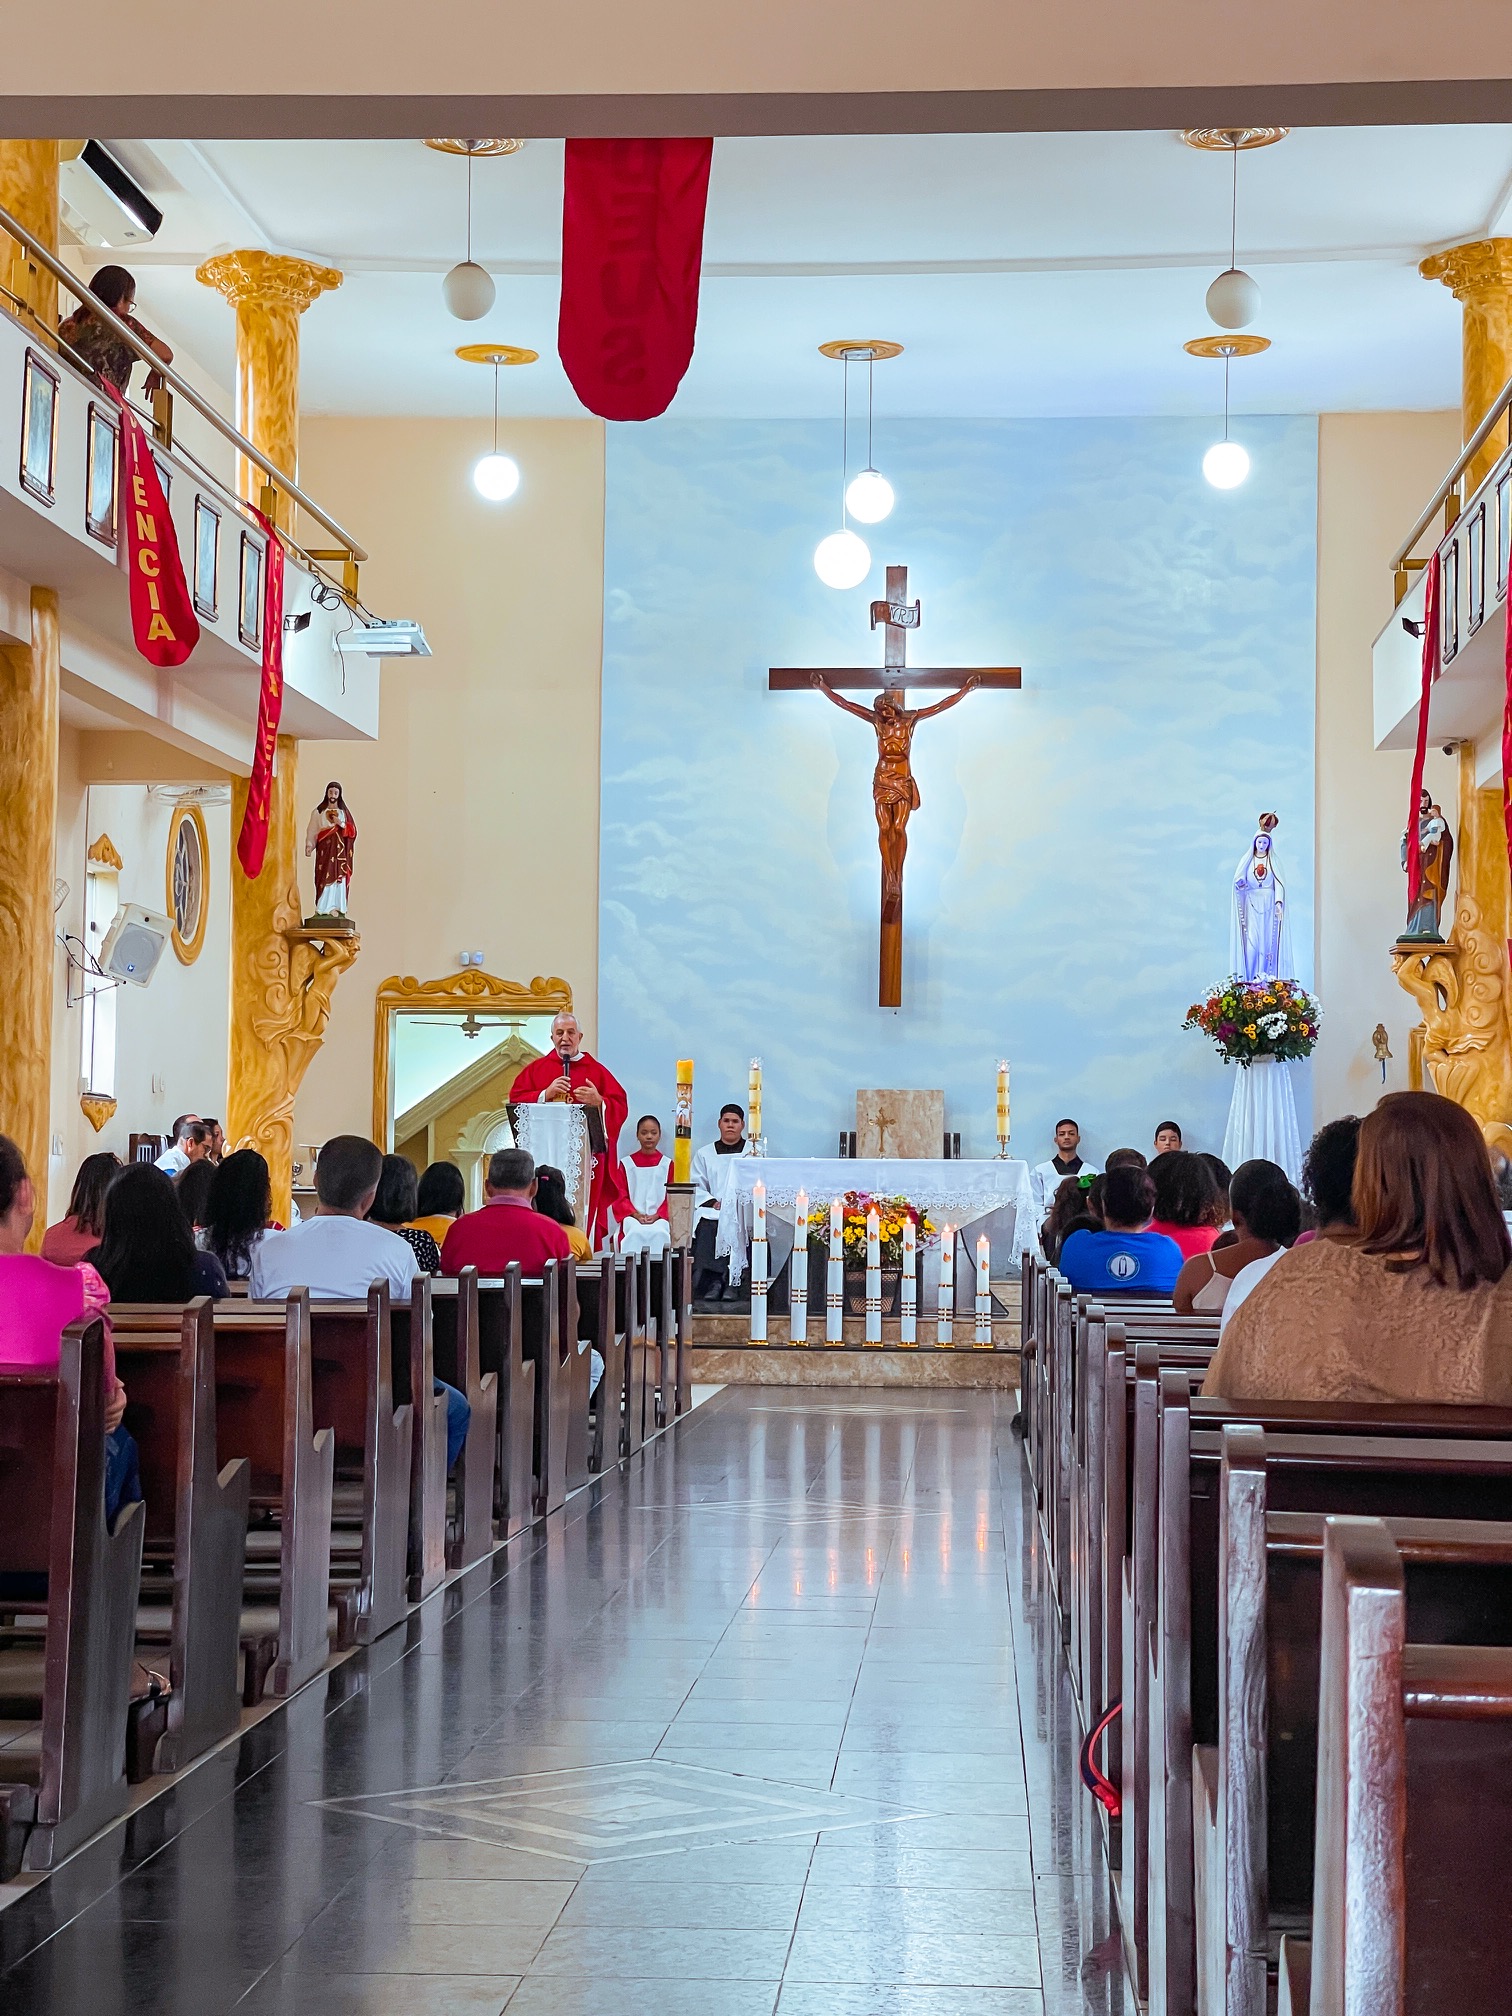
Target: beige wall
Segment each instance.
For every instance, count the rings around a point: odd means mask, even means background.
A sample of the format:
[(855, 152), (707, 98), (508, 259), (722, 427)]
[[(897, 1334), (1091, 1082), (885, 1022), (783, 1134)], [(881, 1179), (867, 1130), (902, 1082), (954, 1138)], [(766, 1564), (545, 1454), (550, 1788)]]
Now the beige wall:
[[(489, 443), (485, 423), (311, 419), (301, 425), (301, 478), (376, 556), (361, 576), (364, 601), (379, 614), (420, 620), (435, 655), (385, 663), (377, 744), (313, 743), (301, 747), (300, 806), (313, 806), (327, 779), (339, 778), (359, 829), (351, 907), (363, 937), (359, 962), (339, 983), (325, 1043), (310, 1069), (296, 1107), (296, 1143), (370, 1128), (375, 987), (392, 974), (431, 979), (457, 973), (459, 950), (481, 948), (487, 971), (516, 980), (559, 974), (569, 982), (592, 1044), (596, 1016), (600, 677), (603, 557), (603, 426), (597, 421), (501, 422), (500, 445), (521, 464), (522, 488), (507, 505), (486, 505), (471, 487), (470, 466)], [(489, 395), (485, 373), (477, 372), (480, 401)]]
[[(1317, 642), (1316, 983), (1325, 1014), (1314, 1064), (1314, 1112), (1317, 1120), (1370, 1109), (1383, 1090), (1407, 1087), (1407, 1034), (1419, 1016), (1391, 974), (1387, 951), (1406, 918), (1399, 849), (1411, 791), (1411, 752), (1376, 752), (1372, 745), (1371, 644), (1394, 609), (1389, 558), (1451, 465), (1461, 442), (1457, 412), (1324, 415), (1320, 419)], [(1448, 810), (1455, 806), (1454, 761), (1430, 747), (1427, 783)], [(1394, 1056), (1384, 1089), (1372, 1055), (1371, 1034), (1384, 1021)]]

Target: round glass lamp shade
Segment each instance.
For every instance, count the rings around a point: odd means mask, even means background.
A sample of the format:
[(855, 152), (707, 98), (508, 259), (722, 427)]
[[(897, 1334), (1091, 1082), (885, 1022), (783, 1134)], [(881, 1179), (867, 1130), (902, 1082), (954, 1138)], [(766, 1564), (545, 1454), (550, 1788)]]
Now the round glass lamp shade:
[(475, 465), (472, 474), (474, 486), (482, 497), (491, 502), (505, 502), (517, 492), (520, 482), (520, 469), (514, 458), (496, 451), (484, 455)]
[(846, 529), (829, 535), (820, 542), (814, 553), (814, 569), (823, 583), (835, 589), (851, 589), (863, 582), (871, 567), (871, 554), (865, 542), (853, 531)]
[(466, 321), (477, 320), (487, 314), (494, 304), (496, 296), (495, 282), (485, 268), (473, 261), (464, 261), (456, 265), (445, 275), (442, 285), (443, 296), (448, 310), (455, 318)]
[(1260, 309), (1261, 293), (1256, 281), (1242, 269), (1230, 268), (1219, 274), (1210, 285), (1205, 296), (1207, 311), (1214, 323), (1224, 329), (1242, 329), (1254, 320)]
[(852, 479), (845, 493), (846, 505), (851, 516), (859, 522), (867, 524), (879, 523), (887, 517), (894, 507), (895, 495), (893, 488), (886, 478), (872, 468), (866, 468)]
[(1205, 478), (1213, 487), (1224, 490), (1235, 488), (1244, 482), (1250, 472), (1251, 464), (1248, 452), (1240, 443), (1226, 439), (1213, 444), (1204, 455), (1202, 467)]

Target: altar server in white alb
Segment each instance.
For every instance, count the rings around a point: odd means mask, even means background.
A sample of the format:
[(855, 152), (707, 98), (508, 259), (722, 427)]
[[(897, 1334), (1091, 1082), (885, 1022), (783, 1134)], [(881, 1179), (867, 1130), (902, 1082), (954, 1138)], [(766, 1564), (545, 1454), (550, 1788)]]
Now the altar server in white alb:
[(1056, 1123), (1055, 1132), (1056, 1151), (1054, 1155), (1031, 1170), (1031, 1185), (1039, 1218), (1042, 1223), (1061, 1183), (1068, 1177), (1086, 1175), (1094, 1177), (1103, 1172), (1079, 1156), (1080, 1130), (1075, 1119), (1063, 1118)]
[(636, 1129), (638, 1148), (620, 1164), (626, 1191), (626, 1202), (616, 1207), (620, 1225), (620, 1248), (627, 1256), (647, 1252), (654, 1256), (664, 1255), (671, 1245), (666, 1192), (672, 1167), (671, 1158), (660, 1151), (661, 1127), (656, 1117), (648, 1115), (639, 1119)]
[(732, 1177), (735, 1158), (751, 1155), (752, 1150), (744, 1135), (744, 1108), (731, 1102), (721, 1107), (717, 1139), (695, 1152), (691, 1168), (691, 1179), (695, 1189), (694, 1296), (701, 1299), (737, 1299), (739, 1276), (727, 1281), (727, 1264), (715, 1258), (715, 1238), (720, 1211)]

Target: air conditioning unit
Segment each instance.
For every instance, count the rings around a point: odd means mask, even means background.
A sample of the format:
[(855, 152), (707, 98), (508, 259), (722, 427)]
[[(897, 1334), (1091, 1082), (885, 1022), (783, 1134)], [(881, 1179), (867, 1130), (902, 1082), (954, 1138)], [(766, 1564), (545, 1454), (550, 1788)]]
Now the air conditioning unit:
[(168, 917), (136, 904), (126, 904), (119, 908), (107, 931), (98, 956), (100, 968), (111, 979), (141, 986), (150, 982), (172, 934), (172, 924)]
[(421, 625), (417, 621), (374, 621), (339, 632), (335, 640), (337, 649), (343, 655), (398, 656), (432, 656)]
[(77, 157), (60, 163), (59, 190), (63, 222), (85, 243), (109, 249), (145, 243), (155, 237), (163, 221), (161, 211), (106, 148), (91, 138)]

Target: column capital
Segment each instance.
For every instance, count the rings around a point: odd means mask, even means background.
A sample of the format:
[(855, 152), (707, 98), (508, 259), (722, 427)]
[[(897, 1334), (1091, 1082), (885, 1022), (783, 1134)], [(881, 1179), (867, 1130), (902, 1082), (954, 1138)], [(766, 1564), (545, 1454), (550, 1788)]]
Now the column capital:
[(1512, 290), (1512, 238), (1501, 237), (1469, 242), (1421, 260), (1419, 271), (1422, 278), (1442, 281), (1462, 303), (1490, 292)]
[(340, 287), (344, 277), (341, 271), (305, 260), (258, 249), (244, 249), (217, 255), (204, 262), (196, 271), (196, 280), (220, 292), (234, 308), (246, 304), (289, 306), (301, 315), (322, 293)]

